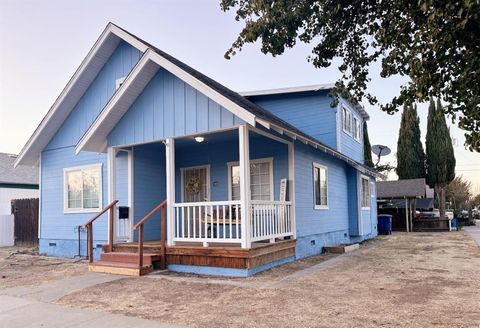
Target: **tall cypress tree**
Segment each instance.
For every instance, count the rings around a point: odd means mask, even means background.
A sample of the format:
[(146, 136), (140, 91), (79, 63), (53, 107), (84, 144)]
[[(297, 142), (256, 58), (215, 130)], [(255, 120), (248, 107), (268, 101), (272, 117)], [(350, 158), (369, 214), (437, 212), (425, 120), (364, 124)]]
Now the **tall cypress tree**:
[(396, 172), (400, 180), (401, 179), (406, 179), (425, 178), (425, 155), (421, 141), (421, 134), (419, 124), (419, 119), (416, 108), (411, 105), (413, 104), (405, 104), (402, 115), (398, 141), (397, 144), (397, 165)]
[(440, 217), (445, 217), (445, 187), (455, 178), (455, 168), (456, 162), (449, 130), (446, 124), (445, 115), (440, 100), (437, 100), (437, 108), (435, 108), (435, 103), (431, 100), (429, 108), (426, 142), (427, 152), (426, 158), (427, 176), (427, 182), (429, 186), (434, 188), (439, 200), (439, 205)]
[(367, 122), (364, 122), (363, 126), (363, 130), (364, 150), (364, 163), (365, 165), (373, 168), (374, 166), (372, 158), (371, 144), (370, 143), (368, 133)]

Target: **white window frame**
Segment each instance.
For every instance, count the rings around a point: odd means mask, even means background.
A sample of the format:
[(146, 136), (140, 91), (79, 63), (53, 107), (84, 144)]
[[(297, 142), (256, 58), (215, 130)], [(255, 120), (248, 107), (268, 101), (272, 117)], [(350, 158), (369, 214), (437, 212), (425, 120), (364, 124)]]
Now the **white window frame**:
[[(360, 175), (360, 182), (359, 186), (360, 194), (360, 201), (361, 209), (364, 210), (369, 210), (370, 208), (372, 191), (371, 193), (370, 180), (370, 179), (368, 176), (364, 175)], [(369, 196), (368, 194), (368, 206), (363, 206), (364, 195), (363, 194), (363, 180), (366, 180), (367, 182)]]
[[(313, 197), (314, 209), (317, 210), (324, 210), (329, 209), (329, 184), (328, 167), (324, 165), (317, 163), (314, 162), (312, 166), (312, 172), (313, 192)], [(327, 193), (326, 197), (327, 201), (326, 205), (317, 205), (316, 202), (316, 197), (315, 192), (316, 194), (315, 187), (315, 170), (318, 169), (323, 169), (325, 170), (326, 180)]]
[(206, 189), (207, 197), (207, 202), (211, 200), (211, 179), (210, 168), (210, 164), (205, 164), (207, 165), (201, 165), (186, 167), (180, 168), (181, 176), (181, 202), (185, 204), (184, 198), (185, 200), (184, 175), (184, 171), (191, 169), (201, 169), (205, 168), (206, 170), (206, 179), (207, 179), (206, 183), (207, 191)]
[[(275, 192), (274, 187), (273, 166), (273, 162), (274, 158), (273, 157), (269, 157), (267, 158), (263, 158), (250, 160), (250, 164), (268, 163), (269, 165), (270, 183), (270, 188), (271, 192), (270, 197), (270, 201), (274, 201), (274, 196)], [(232, 166), (239, 166), (239, 162), (238, 161), (236, 162), (229, 162), (227, 163), (228, 173), (228, 200), (232, 202)]]
[[(344, 105), (342, 105), (342, 128), (345, 133), (351, 136), (352, 136), (352, 112)], [(346, 119), (347, 115), (345, 114), (348, 114), (349, 121), (348, 124), (348, 131), (346, 128)]]
[[(97, 163), (95, 164), (73, 167), (63, 168), (63, 175), (64, 209), (64, 214), (87, 213), (95, 213), (100, 211), (103, 207), (103, 163)], [(68, 208), (68, 184), (67, 173), (74, 171), (81, 171), (86, 169), (90, 169), (93, 168), (98, 168), (100, 172), (99, 181), (99, 208), (73, 208), (75, 209)], [(82, 204), (83, 202), (83, 186), (82, 188)]]
[[(360, 143), (361, 137), (361, 121), (355, 116), (353, 116), (353, 136), (356, 141)], [(357, 135), (357, 131), (358, 133), (358, 138)]]

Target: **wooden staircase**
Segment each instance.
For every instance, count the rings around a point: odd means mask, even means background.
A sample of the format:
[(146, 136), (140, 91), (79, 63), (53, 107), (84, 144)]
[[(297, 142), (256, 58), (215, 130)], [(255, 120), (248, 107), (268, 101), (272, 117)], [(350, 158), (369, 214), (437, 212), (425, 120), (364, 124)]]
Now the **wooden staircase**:
[[(134, 244), (130, 244), (128, 247), (122, 244), (113, 244), (113, 222), (115, 206), (118, 201), (114, 201), (84, 225), (87, 229), (87, 242), (89, 265), (89, 271), (135, 276), (140, 276), (152, 272), (155, 268), (166, 269), (165, 240), (165, 231), (166, 227), (165, 212), (166, 200), (158, 205), (142, 219), (134, 225), (134, 229), (138, 231), (138, 242)], [(107, 211), (110, 211), (109, 220), (110, 220), (109, 229), (109, 243), (102, 246), (102, 253), (99, 261), (93, 261), (93, 222)], [(145, 222), (155, 214), (158, 210), (162, 210), (161, 215), (161, 239), (160, 250), (158, 248), (144, 252), (144, 244), (143, 235)]]
[(138, 254), (131, 252), (120, 252), (114, 251), (112, 252), (102, 253), (100, 260), (89, 264), (89, 271), (96, 272), (117, 274), (135, 276), (140, 276), (152, 272), (157, 265), (161, 260), (162, 255), (159, 253), (143, 253), (143, 266), (139, 269), (138, 262)]

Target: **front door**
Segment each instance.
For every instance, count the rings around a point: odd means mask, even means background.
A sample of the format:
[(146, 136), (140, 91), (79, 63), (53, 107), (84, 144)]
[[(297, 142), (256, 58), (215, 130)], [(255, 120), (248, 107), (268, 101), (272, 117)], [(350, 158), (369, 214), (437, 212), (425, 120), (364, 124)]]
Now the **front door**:
[(116, 181), (115, 192), (116, 198), (119, 202), (117, 204), (117, 209), (115, 217), (115, 240), (118, 242), (126, 242), (131, 241), (132, 231), (133, 204), (132, 197), (133, 194), (132, 189), (132, 176), (133, 178), (132, 170), (133, 166), (132, 163), (133, 159), (131, 150), (119, 150), (116, 155), (115, 167)]
[(182, 202), (205, 202), (210, 200), (210, 168), (207, 164), (207, 166), (199, 166), (187, 168), (182, 168)]

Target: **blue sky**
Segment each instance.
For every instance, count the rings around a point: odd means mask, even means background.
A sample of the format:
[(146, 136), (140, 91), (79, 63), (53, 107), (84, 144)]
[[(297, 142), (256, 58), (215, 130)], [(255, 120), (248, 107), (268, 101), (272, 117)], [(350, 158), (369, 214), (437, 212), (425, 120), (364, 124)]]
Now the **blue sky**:
[[(0, 152), (18, 153), (55, 100), (108, 22), (112, 21), (234, 90), (242, 91), (333, 82), (340, 76), (334, 64), (327, 69), (317, 70), (305, 60), (311, 49), (310, 45), (301, 44), (278, 57), (261, 54), (258, 45), (249, 45), (231, 60), (225, 60), (223, 55), (243, 26), (234, 20), (234, 12), (225, 13), (220, 10), (219, 1), (202, 0), (192, 1), (128, 1), (124, 0), (92, 1), (77, 1), (1, 0), (0, 5)], [(400, 113), (391, 116), (364, 102), (371, 117), (369, 131), (372, 144), (380, 143), (390, 146), (394, 152), (384, 159), (394, 164), (400, 117)], [(461, 174), (474, 183), (474, 192), (480, 193), (480, 154), (470, 152), (463, 147), (464, 138), (462, 131), (452, 125), (451, 131), (458, 144), (455, 148), (457, 163), (457, 174)], [(403, 78), (382, 79), (378, 75), (378, 67), (372, 67), (372, 80), (368, 89), (384, 102), (390, 99), (397, 93)], [(426, 131), (427, 104), (419, 104), (419, 111), (423, 139)]]

